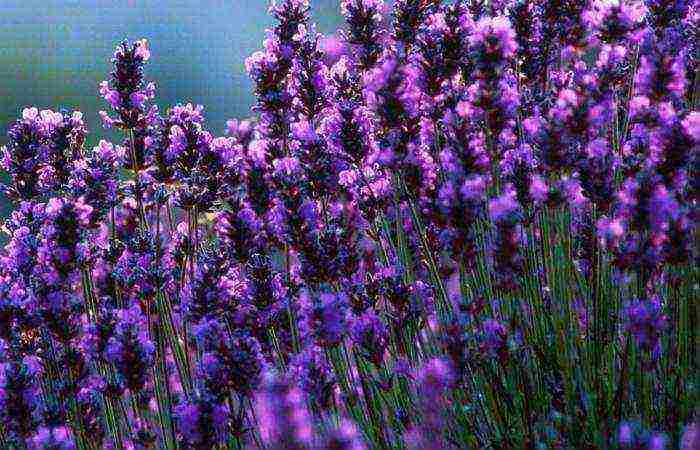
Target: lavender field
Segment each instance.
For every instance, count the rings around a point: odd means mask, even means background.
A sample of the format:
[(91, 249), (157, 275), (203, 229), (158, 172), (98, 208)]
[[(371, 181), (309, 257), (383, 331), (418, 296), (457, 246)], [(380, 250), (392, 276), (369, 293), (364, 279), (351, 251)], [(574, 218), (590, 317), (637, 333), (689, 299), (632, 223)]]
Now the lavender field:
[(297, 450), (619, 449), (623, 450), (700, 450), (700, 0), (338, 0), (344, 22), (335, 33), (320, 35), (310, 17), (310, 0), (276, 0), (268, 6), (275, 25), (244, 64), (254, 86), (255, 104), (248, 116), (228, 120), (225, 131), (208, 128), (205, 107), (187, 101), (158, 109), (158, 81), (149, 77), (148, 64), (159, 56), (146, 39), (116, 42), (111, 71), (95, 89), (105, 108), (99, 113), (104, 130), (88, 129), (81, 111), (25, 107), (14, 122), (0, 125), (6, 136), (0, 155), (5, 196), (13, 208), (2, 227), (5, 245), (0, 252), (0, 450), (174, 449)]

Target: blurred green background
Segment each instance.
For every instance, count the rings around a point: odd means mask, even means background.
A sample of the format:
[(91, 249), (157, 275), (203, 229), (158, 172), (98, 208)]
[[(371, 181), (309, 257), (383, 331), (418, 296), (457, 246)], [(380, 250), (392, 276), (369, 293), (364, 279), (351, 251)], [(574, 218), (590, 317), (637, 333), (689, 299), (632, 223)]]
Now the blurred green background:
[[(253, 101), (252, 85), (244, 69), (245, 58), (261, 47), (266, 29), (274, 23), (267, 11), (269, 0), (0, 0), (0, 145), (5, 143), (8, 125), (19, 116), (24, 107), (81, 109), (89, 126), (88, 145), (94, 145), (101, 137), (109, 136), (101, 127), (98, 115), (99, 109), (108, 109), (98, 94), (98, 84), (107, 77), (115, 45), (124, 38), (133, 39), (144, 37), (149, 40), (152, 56), (147, 67), (146, 78), (157, 84), (157, 102), (162, 109), (179, 102), (203, 103), (210, 130), (216, 134), (222, 134), (226, 119), (247, 117)], [(313, 19), (322, 33), (332, 33), (340, 24), (339, 0), (311, 0)], [(0, 198), (0, 214), (4, 216), (8, 209), (7, 202)]]

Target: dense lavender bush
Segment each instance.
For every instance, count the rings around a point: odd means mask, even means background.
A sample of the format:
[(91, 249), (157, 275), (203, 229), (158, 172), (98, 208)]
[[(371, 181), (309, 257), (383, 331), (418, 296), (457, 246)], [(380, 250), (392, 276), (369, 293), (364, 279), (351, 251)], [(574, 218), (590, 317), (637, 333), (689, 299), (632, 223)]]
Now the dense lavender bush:
[(458, 449), (471, 448), (700, 449), (699, 278), (700, 81), (698, 39), (700, 4), (697, 0), (540, 1), (342, 0), (338, 4), (347, 24), (333, 36), (322, 36), (309, 20), (309, 0), (278, 0), (269, 7), (275, 22), (259, 51), (245, 61), (257, 96), (251, 119), (229, 121), (222, 137), (207, 128), (204, 107), (184, 102), (161, 112), (153, 104), (157, 87), (146, 79), (151, 52), (146, 40), (118, 44), (109, 78), (98, 87), (111, 112), (100, 112), (104, 125), (123, 134), (118, 142), (101, 141), (91, 150), (81, 112), (28, 109), (9, 127), (1, 161), (10, 181), (2, 188), (15, 207), (2, 229), (8, 236), (0, 257), (0, 449)]

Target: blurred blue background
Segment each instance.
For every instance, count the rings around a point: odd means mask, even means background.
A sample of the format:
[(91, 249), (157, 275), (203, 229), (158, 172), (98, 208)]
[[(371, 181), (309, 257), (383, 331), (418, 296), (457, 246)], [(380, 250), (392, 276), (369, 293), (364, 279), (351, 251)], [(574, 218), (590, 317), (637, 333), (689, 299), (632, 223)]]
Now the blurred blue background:
[[(28, 106), (57, 109), (62, 107), (83, 110), (90, 132), (87, 145), (94, 145), (105, 133), (99, 122), (98, 111), (107, 107), (98, 94), (98, 84), (107, 77), (115, 45), (124, 38), (135, 39), (144, 37), (149, 40), (152, 56), (145, 76), (157, 84), (157, 102), (162, 109), (179, 102), (203, 103), (210, 130), (220, 135), (227, 119), (248, 116), (253, 100), (252, 85), (244, 69), (245, 58), (261, 47), (266, 29), (274, 23), (267, 12), (268, 0), (0, 0), (0, 144), (5, 143), (8, 125)], [(339, 0), (312, 0), (312, 17), (321, 33), (332, 33), (340, 24)], [(0, 216), (9, 206), (0, 197)]]
[[(98, 96), (98, 85), (107, 75), (115, 45), (123, 38), (135, 39), (144, 37), (149, 40), (152, 58), (147, 67), (147, 78), (156, 81), (158, 102), (163, 107), (176, 103), (190, 101), (204, 104), (212, 131), (221, 132), (227, 118), (246, 116), (252, 103), (251, 83), (244, 69), (245, 58), (260, 48), (266, 29), (273, 24), (273, 19), (267, 14), (268, 0), (62, 0), (2, 0), (0, 8), (0, 125), (4, 136), (8, 122), (19, 115), (22, 108), (27, 106), (79, 108), (84, 112), (94, 133), (100, 132), (97, 111), (107, 106)], [(312, 0), (312, 14), (320, 32), (332, 33), (340, 23), (339, 0)]]

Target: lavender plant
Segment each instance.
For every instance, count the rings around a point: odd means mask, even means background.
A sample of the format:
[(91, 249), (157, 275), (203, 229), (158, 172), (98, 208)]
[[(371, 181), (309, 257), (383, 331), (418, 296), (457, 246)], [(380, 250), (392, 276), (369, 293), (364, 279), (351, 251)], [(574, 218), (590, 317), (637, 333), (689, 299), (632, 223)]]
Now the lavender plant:
[(610, 0), (542, 1), (341, 0), (338, 6), (347, 23), (331, 39), (321, 35), (310, 21), (308, 0), (273, 1), (269, 10), (275, 21), (260, 50), (245, 61), (257, 96), (252, 118), (228, 121), (224, 137), (207, 130), (203, 106), (177, 103), (162, 113), (154, 106), (155, 84), (145, 81), (151, 53), (146, 40), (119, 43), (112, 59), (114, 69), (98, 90), (113, 112), (101, 112), (104, 125), (123, 132), (122, 140), (89, 147), (81, 112), (28, 109), (8, 129), (1, 162), (9, 180), (2, 188), (15, 207), (2, 228), (7, 237), (0, 259), (0, 449), (459, 449), (465, 448), (698, 449), (700, 432), (698, 165), (700, 161), (700, 67), (697, 41), (700, 13), (699, 1)]

